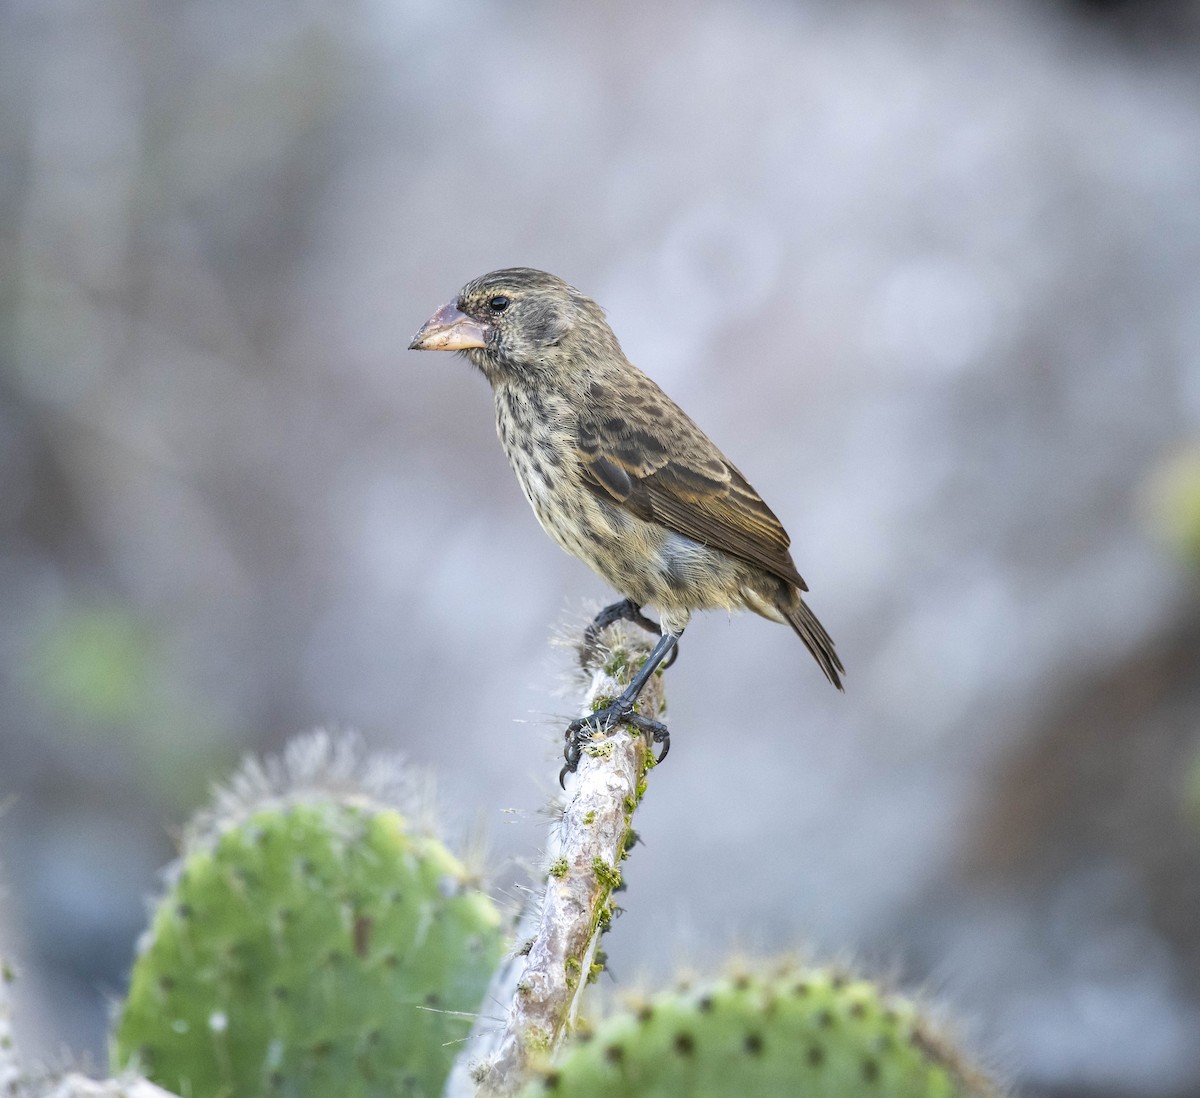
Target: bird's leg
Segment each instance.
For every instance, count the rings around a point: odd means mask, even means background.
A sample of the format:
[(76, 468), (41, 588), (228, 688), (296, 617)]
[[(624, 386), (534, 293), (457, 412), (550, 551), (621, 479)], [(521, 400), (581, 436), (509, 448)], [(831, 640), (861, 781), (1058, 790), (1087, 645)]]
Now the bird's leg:
[(646, 683), (678, 643), (679, 634), (664, 633), (640, 669), (620, 696), (608, 706), (570, 724), (565, 732), (566, 746), (564, 753), (565, 764), (560, 773), (560, 786), (564, 783), (566, 773), (576, 771), (584, 746), (595, 732), (607, 732), (618, 724), (626, 723), (651, 737), (652, 741), (664, 745), (657, 761), (662, 762), (669, 751), (670, 743), (669, 731), (663, 723), (643, 716), (634, 711), (634, 705)]
[[(581, 664), (586, 667), (597, 649), (601, 632), (614, 622), (623, 620), (628, 621), (655, 635), (663, 635), (660, 626), (641, 612), (641, 606), (628, 597), (602, 609), (585, 630), (580, 656)], [(665, 667), (672, 666), (678, 655), (678, 646), (672, 650)]]
[(629, 621), (648, 631), (657, 635), (661, 632), (658, 625), (641, 613), (641, 607), (630, 598), (626, 598), (603, 608), (586, 628), (580, 655), (581, 663), (586, 667), (597, 649), (601, 632), (610, 625), (621, 620)]

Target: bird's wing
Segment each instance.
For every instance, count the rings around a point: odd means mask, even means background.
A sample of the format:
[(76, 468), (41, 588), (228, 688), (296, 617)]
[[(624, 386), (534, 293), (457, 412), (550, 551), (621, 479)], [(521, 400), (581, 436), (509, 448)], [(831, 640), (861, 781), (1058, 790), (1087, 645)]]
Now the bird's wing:
[(609, 396), (608, 400), (592, 404), (579, 415), (577, 440), (579, 460), (587, 486), (599, 497), (618, 504), (645, 521), (656, 522), (705, 545), (719, 549), (758, 566), (803, 590), (808, 590), (789, 554), (790, 539), (779, 520), (749, 483), (684, 413), (644, 376), (637, 379), (651, 390), (638, 389), (642, 398), (635, 403)]

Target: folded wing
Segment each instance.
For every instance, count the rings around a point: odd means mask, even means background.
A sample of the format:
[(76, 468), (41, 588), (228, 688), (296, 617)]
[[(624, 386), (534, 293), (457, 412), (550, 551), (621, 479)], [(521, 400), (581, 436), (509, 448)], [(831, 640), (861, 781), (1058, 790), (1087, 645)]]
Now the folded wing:
[(587, 486), (600, 497), (615, 502), (645, 521), (653, 522), (760, 567), (804, 592), (808, 587), (798, 573), (789, 553), (790, 539), (779, 520), (744, 477), (690, 419), (647, 379), (639, 379), (652, 388), (636, 403), (620, 402), (613, 398), (593, 404), (579, 416), (578, 455)]

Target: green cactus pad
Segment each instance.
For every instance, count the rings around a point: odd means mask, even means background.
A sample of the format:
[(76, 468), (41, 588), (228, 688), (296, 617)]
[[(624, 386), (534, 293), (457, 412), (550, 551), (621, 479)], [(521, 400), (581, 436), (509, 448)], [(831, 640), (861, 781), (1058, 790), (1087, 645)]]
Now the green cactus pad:
[(118, 1066), (133, 1066), (158, 1084), (187, 1098), (431, 1096), (439, 1093), (503, 950), (500, 913), (485, 895), (467, 887), (464, 867), (437, 839), (412, 832), (401, 813), (359, 800), (280, 804), (247, 816), (208, 845), (185, 855), (133, 970), (129, 995), (117, 1022), (113, 1049)]
[(863, 1095), (896, 1098), (951, 1098), (997, 1094), (977, 1073), (957, 1061), (919, 1019), (911, 1002), (881, 994), (877, 986), (825, 970), (793, 970), (766, 977), (734, 976), (691, 990), (665, 993), (605, 1020), (591, 1035), (580, 1034), (556, 1064), (545, 1069), (524, 1091), (524, 1098), (557, 1094), (574, 1098), (767, 1098), (858, 1098)]

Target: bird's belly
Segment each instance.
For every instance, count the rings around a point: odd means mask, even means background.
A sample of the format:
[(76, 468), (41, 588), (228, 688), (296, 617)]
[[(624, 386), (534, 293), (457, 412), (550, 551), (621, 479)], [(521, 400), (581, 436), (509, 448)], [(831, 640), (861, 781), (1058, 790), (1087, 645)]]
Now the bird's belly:
[(581, 485), (574, 490), (561, 491), (538, 476), (521, 480), (539, 523), (562, 548), (583, 561), (614, 588), (642, 605), (684, 612), (696, 609), (733, 608), (740, 606), (741, 565), (723, 554), (662, 526), (642, 520), (614, 504), (599, 499)]
[(627, 590), (625, 578), (636, 571), (636, 560), (646, 551), (638, 544), (643, 540), (623, 517), (598, 501), (581, 485), (566, 488), (548, 483), (544, 478), (532, 476), (527, 478), (519, 478), (540, 525), (564, 550), (580, 559), (619, 590)]
[(691, 609), (737, 608), (743, 604), (740, 593), (743, 565), (721, 552), (653, 522), (644, 521), (616, 504), (600, 498), (585, 485), (579, 472), (568, 463), (553, 461), (551, 455), (562, 451), (551, 434), (533, 431), (520, 438), (501, 421), (500, 437), (515, 474), (541, 526), (561, 548), (584, 562), (611, 586), (640, 604), (655, 607), (684, 624)]
[(613, 505), (607, 505), (586, 488), (580, 478), (562, 470), (551, 480), (544, 467), (535, 468), (518, 454), (512, 462), (518, 480), (541, 526), (560, 547), (581, 560), (617, 589), (637, 599), (634, 587), (645, 588), (637, 580), (656, 550), (650, 535), (654, 529)]
[(540, 439), (532, 445), (521, 447), (509, 446), (502, 432), (506, 451), (519, 484), (543, 529), (564, 549), (596, 568), (591, 558), (596, 538), (601, 535), (589, 510), (586, 490), (569, 471), (560, 467), (550, 469), (547, 462), (535, 455), (549, 451), (549, 439), (543, 446)]

